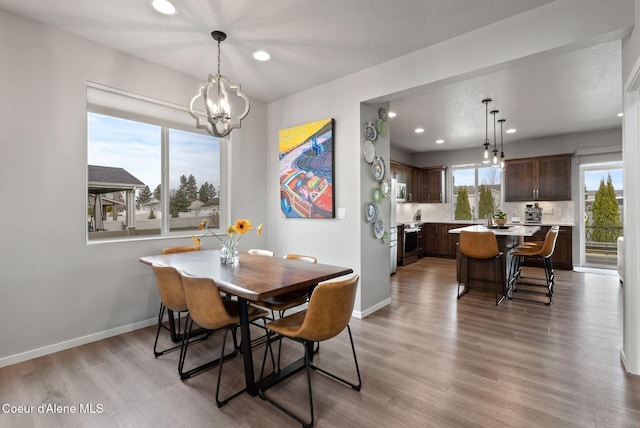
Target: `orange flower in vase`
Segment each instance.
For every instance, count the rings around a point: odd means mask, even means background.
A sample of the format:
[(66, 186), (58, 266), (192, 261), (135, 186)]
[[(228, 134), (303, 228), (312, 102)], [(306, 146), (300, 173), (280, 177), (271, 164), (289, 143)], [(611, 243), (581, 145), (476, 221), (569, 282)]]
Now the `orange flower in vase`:
[(202, 235), (192, 237), (197, 246), (201, 244), (200, 238), (207, 236), (215, 236), (221, 243), (221, 253), (220, 255), (221, 263), (226, 264), (233, 264), (238, 262), (239, 260), (237, 247), (241, 238), (248, 232), (255, 229), (260, 236), (262, 234), (263, 224), (259, 224), (257, 228), (253, 228), (253, 225), (251, 221), (244, 219), (238, 219), (235, 223), (227, 228), (227, 239), (223, 239), (212, 231), (207, 226), (208, 222), (207, 220), (203, 220), (198, 227), (199, 231), (204, 229), (207, 231)]

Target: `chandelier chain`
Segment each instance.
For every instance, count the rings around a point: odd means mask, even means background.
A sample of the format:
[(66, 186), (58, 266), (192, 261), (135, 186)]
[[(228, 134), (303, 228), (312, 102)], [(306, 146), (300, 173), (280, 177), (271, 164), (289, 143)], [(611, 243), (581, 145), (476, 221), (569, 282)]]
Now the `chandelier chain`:
[(219, 39), (217, 42), (217, 63), (218, 65), (217, 70), (217, 74), (220, 75), (221, 75), (221, 48), (220, 46), (221, 42)]

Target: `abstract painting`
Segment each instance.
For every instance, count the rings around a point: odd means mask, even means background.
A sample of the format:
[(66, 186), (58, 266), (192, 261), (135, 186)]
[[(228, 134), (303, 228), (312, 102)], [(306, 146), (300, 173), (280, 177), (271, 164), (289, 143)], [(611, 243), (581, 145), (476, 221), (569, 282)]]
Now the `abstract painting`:
[(334, 218), (334, 199), (333, 192), (334, 170), (334, 121), (332, 117), (279, 131), (280, 199), (281, 214), (285, 218)]

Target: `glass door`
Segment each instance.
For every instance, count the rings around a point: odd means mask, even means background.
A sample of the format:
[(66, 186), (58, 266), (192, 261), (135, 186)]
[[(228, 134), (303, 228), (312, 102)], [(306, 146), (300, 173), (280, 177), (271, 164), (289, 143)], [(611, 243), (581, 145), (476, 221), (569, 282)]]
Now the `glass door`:
[(581, 165), (580, 186), (584, 193), (581, 205), (582, 222), (580, 226), (581, 244), (581, 265), (587, 267), (611, 269), (617, 269), (617, 238), (623, 235), (623, 175), (622, 162), (613, 162), (598, 164), (587, 164)]

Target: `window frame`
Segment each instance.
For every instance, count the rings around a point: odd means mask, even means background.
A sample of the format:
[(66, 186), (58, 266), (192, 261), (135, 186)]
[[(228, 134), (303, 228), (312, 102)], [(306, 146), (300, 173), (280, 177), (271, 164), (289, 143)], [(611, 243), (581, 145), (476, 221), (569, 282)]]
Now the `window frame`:
[[(482, 183), (479, 183), (479, 170), (485, 168), (493, 168), (493, 166), (482, 163), (471, 163), (473, 164), (451, 165), (447, 170), (447, 177), (451, 185), (448, 193), (451, 201), (450, 214), (451, 221), (458, 222), (470, 222), (474, 223), (483, 220), (477, 217), (479, 209), (479, 187)], [(455, 185), (453, 177), (454, 171), (463, 169), (474, 169), (474, 183), (476, 196), (474, 199), (474, 204), (472, 207), (472, 216), (471, 220), (455, 220), (455, 205), (456, 201), (455, 194)], [(503, 210), (504, 204), (504, 170), (498, 167), (500, 182), (500, 207), (496, 207), (500, 210)]]
[[(190, 126), (186, 121), (166, 119), (145, 112), (145, 106), (149, 106), (151, 111), (155, 109), (160, 112), (172, 111), (177, 115), (190, 115), (186, 107), (129, 92), (93, 82), (87, 81), (86, 90), (85, 131), (85, 168), (87, 172), (85, 179), (85, 208), (89, 203), (89, 196), (87, 191), (89, 182), (88, 172), (89, 130), (89, 113), (93, 113), (159, 126), (161, 130), (160, 143), (161, 169), (160, 173), (161, 197), (161, 208), (163, 213), (169, 213), (170, 185), (170, 143), (169, 134), (172, 129), (203, 135), (213, 138), (218, 138), (219, 144), (220, 169), (219, 174), (220, 184), (219, 200), (220, 204), (219, 215), (220, 222), (218, 228), (211, 228), (212, 232), (223, 234), (222, 225), (227, 224), (230, 214), (230, 167), (231, 163), (230, 136), (220, 138), (211, 136), (204, 131)], [(89, 245), (114, 242), (126, 242), (148, 240), (171, 239), (181, 237), (189, 237), (194, 234), (183, 231), (171, 231), (170, 226), (171, 219), (170, 215), (162, 215), (160, 225), (160, 233), (156, 235), (139, 235), (108, 238), (91, 237), (85, 224), (85, 243)], [(109, 100), (93, 103), (89, 101), (89, 92), (93, 90), (100, 90), (109, 95), (113, 95), (115, 100), (124, 100), (136, 105), (133, 109), (128, 109), (116, 106), (119, 102), (109, 105)], [(141, 189), (136, 188), (136, 193)]]

